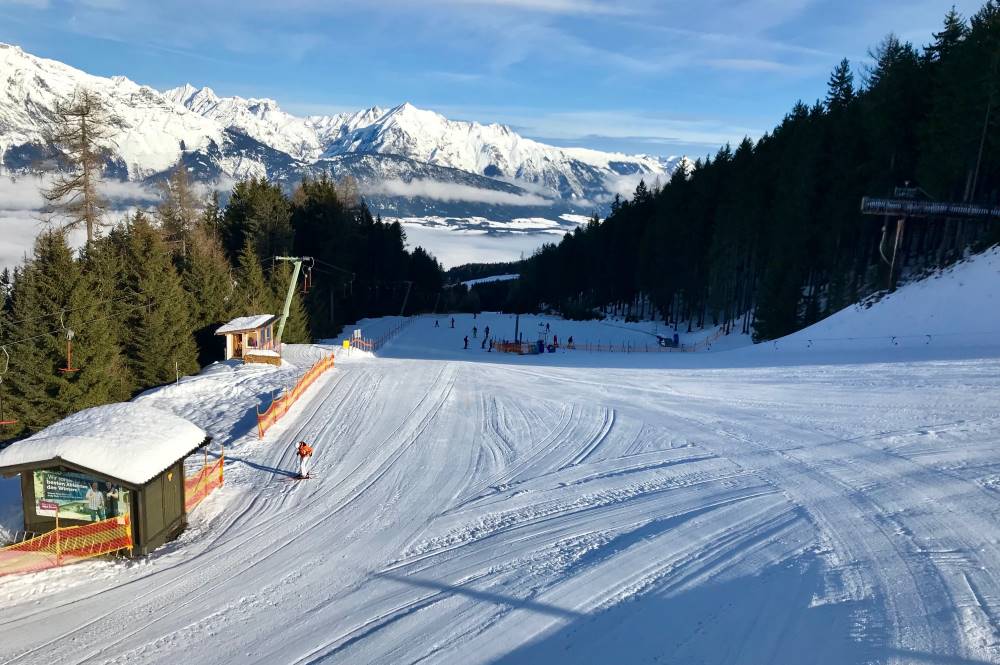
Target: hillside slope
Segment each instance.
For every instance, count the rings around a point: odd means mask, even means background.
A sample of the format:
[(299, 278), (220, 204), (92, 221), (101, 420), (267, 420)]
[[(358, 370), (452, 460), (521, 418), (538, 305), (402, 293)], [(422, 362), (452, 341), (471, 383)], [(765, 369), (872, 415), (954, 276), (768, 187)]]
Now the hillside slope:
[(896, 291), (879, 299), (850, 306), (803, 330), (780, 339), (775, 344), (780, 348), (812, 348), (836, 350), (867, 349), (889, 346), (915, 347), (932, 346), (940, 349), (1000, 345), (1000, 246), (996, 246), (943, 270), (905, 284)]

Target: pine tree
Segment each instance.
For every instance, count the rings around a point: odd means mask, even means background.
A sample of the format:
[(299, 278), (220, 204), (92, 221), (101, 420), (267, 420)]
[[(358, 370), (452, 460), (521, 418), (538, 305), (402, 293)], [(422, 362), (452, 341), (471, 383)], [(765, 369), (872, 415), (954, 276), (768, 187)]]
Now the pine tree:
[(178, 163), (170, 173), (169, 177), (160, 184), (161, 200), (157, 208), (157, 214), (161, 227), (166, 238), (181, 245), (186, 242), (190, 233), (198, 221), (201, 214), (200, 206), (190, 184), (187, 169), (182, 163)]
[(193, 305), (192, 314), (194, 324), (197, 329), (207, 325), (222, 323), (228, 318), (234, 305), (234, 285), (230, 267), (220, 242), (206, 226), (198, 226), (191, 232), (187, 261), (183, 264), (182, 281), (185, 289), (191, 297)]
[[(10, 349), (12, 358), (10, 383), (21, 426), (28, 431), (35, 431), (72, 412), (98, 404), (125, 399), (128, 395), (129, 385), (120, 348), (107, 310), (96, 289), (93, 278), (82, 270), (82, 262), (74, 260), (63, 231), (45, 232), (37, 239), (33, 256), (19, 275), (12, 294), (10, 336), (16, 340), (26, 340), (12, 345)], [(68, 355), (67, 336), (72, 338), (72, 364)]]
[(232, 315), (252, 315), (273, 312), (274, 304), (273, 295), (266, 282), (260, 261), (251, 238), (247, 238), (239, 255), (237, 268), (235, 276), (235, 290)]
[(826, 99), (826, 105), (829, 110), (834, 111), (844, 110), (854, 99), (855, 95), (852, 75), (849, 61), (845, 58), (838, 65), (831, 74), (828, 83), (828, 91)]
[(945, 17), (943, 27), (941, 31), (933, 34), (934, 42), (925, 49), (927, 56), (932, 60), (937, 61), (948, 58), (959, 44), (968, 34), (968, 28), (963, 18), (953, 5)]
[(248, 237), (252, 240), (258, 256), (262, 261), (274, 256), (287, 254), (291, 250), (293, 237), (290, 205), (279, 185), (270, 183), (266, 180), (254, 178), (237, 184), (223, 215), (222, 239), (227, 252), (231, 257), (237, 257)]
[(128, 229), (127, 263), (131, 267), (129, 285), (137, 303), (129, 319), (129, 342), (127, 346), (134, 373), (141, 387), (150, 387), (173, 381), (177, 372), (188, 374), (197, 371), (197, 350), (193, 340), (193, 326), (190, 313), (192, 306), (189, 295), (183, 289), (180, 278), (172, 262), (170, 252), (157, 231), (140, 211), (133, 216)]
[(220, 204), (218, 191), (212, 191), (211, 195), (202, 212), (200, 222), (202, 227), (212, 235), (221, 241), (221, 237), (223, 222), (223, 213)]

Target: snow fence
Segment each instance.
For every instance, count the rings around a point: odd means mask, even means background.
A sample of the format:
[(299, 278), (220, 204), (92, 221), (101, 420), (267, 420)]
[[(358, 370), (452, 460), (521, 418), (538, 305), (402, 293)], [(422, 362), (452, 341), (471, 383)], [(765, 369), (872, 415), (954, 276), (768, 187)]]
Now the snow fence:
[(35, 572), (133, 548), (133, 542), (131, 524), (129, 516), (112, 518), (83, 525), (60, 527), (37, 537), (0, 549), (0, 576), (11, 574)]
[[(711, 345), (725, 334), (724, 330), (720, 328), (709, 336), (694, 343), (681, 344), (675, 347), (667, 346), (662, 346), (658, 343), (638, 343), (630, 341), (616, 343), (610, 342), (606, 343), (589, 341), (558, 344), (549, 343), (543, 347), (550, 352), (559, 349), (593, 352), (624, 353), (660, 353), (693, 352), (711, 349)], [(499, 341), (494, 343), (494, 348), (500, 352), (522, 355), (536, 355), (543, 352), (539, 349), (539, 342), (521, 342)]]
[(185, 511), (189, 513), (198, 505), (213, 491), (224, 484), (224, 451), (215, 462), (210, 464), (206, 459), (202, 466), (195, 474), (185, 477)]
[[(126, 515), (82, 525), (59, 527), (49, 532), (0, 549), (0, 576), (40, 571), (134, 548), (130, 517)], [(201, 468), (193, 475), (184, 478), (185, 511), (189, 513), (224, 482), (224, 454), (211, 464), (206, 459)]]
[(411, 317), (396, 323), (377, 338), (373, 339), (369, 338), (352, 338), (350, 341), (350, 347), (374, 353), (381, 349), (384, 345), (413, 322)]
[(294, 404), (317, 379), (326, 371), (334, 367), (334, 355), (330, 354), (317, 362), (303, 375), (291, 390), (285, 390), (282, 395), (274, 399), (266, 410), (262, 412), (257, 407), (258, 434), (261, 439), (266, 433)]

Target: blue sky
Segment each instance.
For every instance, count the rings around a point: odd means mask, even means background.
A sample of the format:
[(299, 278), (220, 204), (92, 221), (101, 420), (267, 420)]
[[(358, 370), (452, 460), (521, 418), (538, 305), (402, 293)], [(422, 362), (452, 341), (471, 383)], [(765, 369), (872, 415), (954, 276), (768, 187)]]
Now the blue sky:
[[(275, 98), (288, 111), (299, 114), (332, 112), (407, 102), (459, 119), (507, 123), (525, 135), (554, 143), (666, 155), (713, 153), (721, 143), (759, 134), (775, 125), (797, 99), (812, 101), (824, 95), (827, 76), (839, 59), (847, 56), (860, 70), (869, 48), (891, 31), (919, 45), (926, 44), (953, 2), (922, 0), (403, 0), (306, 0), (206, 2), (98, 0), (0, 0), (0, 40), (102, 76), (121, 74), (163, 90), (188, 82), (212, 87), (218, 94)], [(955, 0), (954, 5), (967, 17), (979, 9), (980, 1)]]

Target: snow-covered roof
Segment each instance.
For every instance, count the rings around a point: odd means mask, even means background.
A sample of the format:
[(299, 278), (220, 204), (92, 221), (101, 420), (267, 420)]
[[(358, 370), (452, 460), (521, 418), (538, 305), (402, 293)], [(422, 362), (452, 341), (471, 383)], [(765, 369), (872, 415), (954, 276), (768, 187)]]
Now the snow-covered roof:
[(142, 485), (199, 446), (207, 436), (201, 428), (178, 416), (141, 403), (128, 402), (93, 407), (76, 413), (23, 440), (14, 443), (0, 452), (0, 468), (21, 466), (57, 460), (136, 485)]
[(221, 335), (258, 329), (276, 320), (278, 316), (267, 314), (261, 314), (236, 318), (221, 327), (216, 331), (216, 335)]

